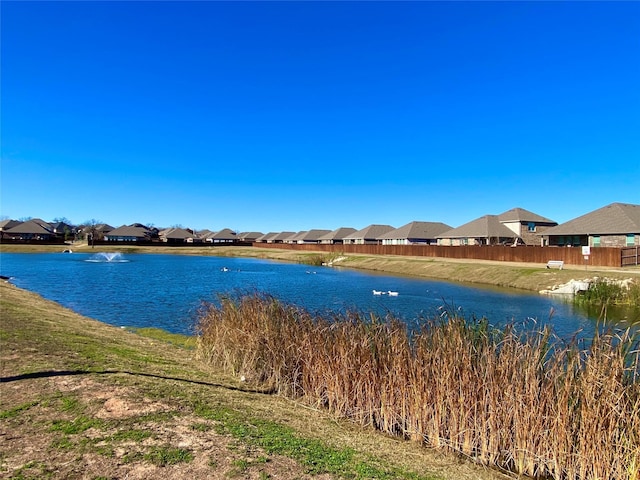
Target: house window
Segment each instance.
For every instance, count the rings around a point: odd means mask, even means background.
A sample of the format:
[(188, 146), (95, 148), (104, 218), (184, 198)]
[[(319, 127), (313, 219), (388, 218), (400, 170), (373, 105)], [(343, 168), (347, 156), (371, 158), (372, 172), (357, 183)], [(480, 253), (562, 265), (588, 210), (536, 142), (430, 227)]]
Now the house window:
[(626, 237), (626, 246), (634, 246), (635, 242), (635, 235), (633, 234), (627, 234)]
[(528, 231), (531, 232), (535, 232), (536, 230), (536, 224), (533, 222), (528, 222)]
[(600, 247), (600, 236), (593, 236), (593, 246), (596, 247)]

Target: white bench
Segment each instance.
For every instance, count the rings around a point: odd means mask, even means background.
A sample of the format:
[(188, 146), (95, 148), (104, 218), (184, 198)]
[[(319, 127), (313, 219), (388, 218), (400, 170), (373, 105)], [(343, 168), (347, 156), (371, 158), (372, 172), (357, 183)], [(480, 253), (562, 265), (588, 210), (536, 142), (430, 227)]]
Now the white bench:
[(547, 262), (546, 268), (549, 269), (553, 267), (556, 267), (560, 269), (561, 271), (563, 268), (564, 263), (563, 261), (555, 260), (551, 260)]

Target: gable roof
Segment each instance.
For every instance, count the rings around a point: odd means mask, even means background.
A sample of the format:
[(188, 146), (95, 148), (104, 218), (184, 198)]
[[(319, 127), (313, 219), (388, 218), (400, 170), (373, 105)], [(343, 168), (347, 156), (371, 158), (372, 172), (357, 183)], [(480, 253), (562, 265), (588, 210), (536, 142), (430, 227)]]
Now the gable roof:
[(302, 235), (298, 235), (296, 238), (297, 241), (311, 242), (315, 242), (319, 241), (320, 237), (329, 233), (329, 230), (317, 229), (312, 229), (306, 232), (304, 231)]
[(49, 229), (45, 228), (42, 224), (37, 221), (29, 220), (30, 221), (23, 222), (5, 231), (6, 233), (11, 234), (26, 234), (47, 235), (51, 235), (54, 233)]
[(610, 234), (640, 234), (640, 205), (633, 204), (613, 203), (593, 211), (552, 228), (545, 231), (542, 235), (577, 235)]
[(379, 238), (380, 236), (393, 230), (395, 228), (389, 225), (384, 225), (372, 224), (362, 229), (344, 237), (344, 239), (370, 239), (374, 240)]
[(242, 232), (237, 235), (237, 236), (240, 240), (245, 241), (253, 241), (257, 240), (263, 236), (263, 232)]
[(146, 238), (149, 233), (147, 229), (142, 227), (132, 226), (123, 225), (107, 233), (105, 236), (110, 237), (127, 237)]
[(255, 240), (258, 242), (265, 242), (274, 238), (278, 235), (278, 232), (269, 232), (260, 236)]
[(22, 222), (14, 220), (7, 219), (7, 220), (0, 221), (0, 231), (5, 231), (21, 224)]
[(208, 235), (207, 238), (211, 239), (220, 240), (235, 240), (237, 237), (235, 232), (228, 228), (225, 228), (213, 234)]
[(184, 240), (188, 238), (193, 238), (194, 234), (182, 228), (170, 228), (161, 232), (161, 236), (162, 236), (168, 239), (180, 239)]
[(541, 223), (557, 225), (557, 222), (547, 218), (534, 213), (522, 208), (517, 207), (509, 210), (498, 215), (500, 222), (534, 222), (539, 224)]
[(325, 240), (342, 240), (346, 236), (356, 232), (356, 228), (346, 227), (342, 227), (320, 236), (318, 240), (322, 241)]
[(269, 240), (274, 241), (282, 241), (286, 240), (295, 235), (296, 235), (296, 232), (285, 231), (278, 234)]
[(435, 222), (413, 221), (403, 226), (379, 236), (380, 239), (436, 239), (438, 235), (452, 229), (452, 227), (440, 222)]
[(461, 226), (445, 232), (437, 236), (437, 238), (491, 238), (498, 237), (513, 238), (517, 236), (516, 234), (502, 223), (497, 215), (485, 215)]

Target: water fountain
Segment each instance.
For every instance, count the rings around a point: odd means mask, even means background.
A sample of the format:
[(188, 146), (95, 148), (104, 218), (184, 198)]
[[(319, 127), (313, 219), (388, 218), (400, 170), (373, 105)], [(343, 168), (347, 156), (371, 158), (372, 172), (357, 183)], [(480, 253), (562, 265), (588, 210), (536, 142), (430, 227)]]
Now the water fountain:
[(121, 253), (117, 252), (100, 252), (93, 255), (85, 261), (96, 263), (120, 263), (127, 262), (130, 260), (125, 259)]

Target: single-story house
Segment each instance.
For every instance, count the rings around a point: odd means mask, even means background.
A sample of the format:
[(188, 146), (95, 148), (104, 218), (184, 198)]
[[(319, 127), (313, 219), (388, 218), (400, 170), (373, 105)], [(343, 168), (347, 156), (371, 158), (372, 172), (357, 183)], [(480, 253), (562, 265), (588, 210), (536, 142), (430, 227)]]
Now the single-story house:
[(356, 229), (349, 227), (341, 227), (326, 234), (322, 235), (318, 238), (320, 244), (343, 244), (346, 236), (356, 232)]
[(394, 230), (394, 226), (373, 224), (344, 237), (343, 242), (345, 244), (381, 244), (380, 236), (393, 230)]
[(232, 229), (226, 228), (217, 232), (210, 234), (205, 238), (205, 242), (209, 243), (220, 244), (225, 244), (234, 243), (237, 239), (237, 234)]
[(613, 203), (558, 225), (545, 231), (541, 235), (545, 244), (551, 246), (629, 247), (634, 246), (640, 246), (640, 205), (635, 204)]
[(260, 243), (274, 243), (273, 240), (278, 234), (279, 236), (279, 232), (268, 232), (256, 238), (255, 242)]
[(418, 244), (437, 245), (437, 236), (447, 231), (452, 229), (452, 227), (440, 222), (435, 222), (413, 221), (403, 226), (381, 235), (382, 245), (407, 245)]
[(21, 224), (22, 222), (14, 220), (6, 219), (8, 220), (4, 220), (0, 221), (0, 238), (5, 238), (6, 231), (17, 226)]
[(557, 225), (557, 222), (521, 208), (514, 208), (498, 215), (500, 222), (515, 233), (522, 242), (527, 245), (536, 245), (540, 244), (540, 238), (539, 234)]
[(517, 241), (519, 237), (516, 233), (501, 222), (499, 216), (495, 215), (486, 215), (460, 226), (445, 232), (437, 236), (438, 245), (451, 246), (474, 245), (497, 245), (509, 243), (512, 244)]
[(3, 230), (3, 236), (9, 238), (21, 240), (40, 240), (47, 241), (57, 237), (51, 229), (48, 223), (37, 219), (32, 219), (18, 224), (6, 230)]
[(170, 244), (178, 244), (191, 243), (195, 234), (188, 230), (181, 228), (169, 228), (160, 231), (158, 235), (161, 241)]
[(283, 243), (290, 244), (294, 244), (298, 243), (298, 239), (303, 237), (307, 232), (308, 231), (300, 231), (298, 232), (285, 238), (283, 238)]
[(316, 244), (320, 243), (319, 237), (330, 233), (330, 230), (318, 229), (312, 229), (307, 231), (300, 235), (300, 234), (296, 236), (296, 242), (299, 244)]
[(261, 232), (242, 232), (237, 235), (239, 241), (246, 242), (254, 242), (263, 235)]
[(106, 241), (130, 242), (149, 241), (151, 234), (149, 230), (143, 227), (137, 226), (130, 226), (124, 225), (112, 230), (103, 236)]
[(286, 243), (288, 239), (296, 235), (298, 233), (289, 231), (285, 231), (278, 234), (273, 237), (272, 237), (268, 243)]

